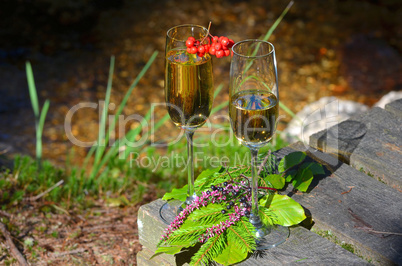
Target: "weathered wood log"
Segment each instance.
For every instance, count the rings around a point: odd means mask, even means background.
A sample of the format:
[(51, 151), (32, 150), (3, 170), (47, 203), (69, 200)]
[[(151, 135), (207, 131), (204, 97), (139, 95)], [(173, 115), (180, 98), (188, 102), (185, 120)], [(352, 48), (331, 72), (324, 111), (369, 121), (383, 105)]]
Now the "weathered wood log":
[[(291, 193), (292, 187), (288, 188), (289, 195), (307, 209), (315, 223), (313, 229), (331, 233), (338, 242), (352, 245), (355, 253), (373, 263), (379, 265), (385, 265), (402, 264), (402, 214), (401, 210), (402, 202), (402, 194), (396, 190), (339, 161), (332, 156), (310, 148), (307, 151), (310, 157), (324, 164), (329, 170), (327, 174), (315, 179), (311, 185), (309, 193)], [(302, 143), (296, 143), (275, 153), (279, 158), (296, 150), (307, 150)]]
[(369, 175), (389, 185), (397, 190), (402, 191), (402, 100), (387, 104), (386, 109), (375, 107), (368, 112), (354, 117), (328, 129), (317, 133), (310, 137), (310, 146), (321, 151), (332, 154), (344, 162), (357, 169), (363, 171)]
[[(368, 263), (346, 250), (310, 231), (302, 227), (298, 226), (291, 228), (290, 237), (283, 244), (259, 254), (261, 257), (251, 257), (239, 264), (244, 266), (259, 265), (275, 265), (303, 263), (309, 265), (366, 265)], [(167, 255), (161, 255), (149, 260), (156, 250), (156, 245), (160, 238), (164, 229), (167, 225), (162, 222), (159, 217), (159, 208), (164, 203), (161, 199), (140, 207), (138, 215), (138, 226), (140, 243), (144, 246), (142, 251), (137, 254), (137, 263), (140, 265), (184, 265), (189, 259), (188, 257)]]

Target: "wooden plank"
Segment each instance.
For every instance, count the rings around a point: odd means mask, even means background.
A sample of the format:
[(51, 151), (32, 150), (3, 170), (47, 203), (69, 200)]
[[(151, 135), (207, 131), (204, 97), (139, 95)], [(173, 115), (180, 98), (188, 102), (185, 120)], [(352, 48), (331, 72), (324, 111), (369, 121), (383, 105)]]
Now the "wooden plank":
[(401, 103), (398, 101), (387, 106), (388, 111), (381, 108), (373, 108), (369, 112), (359, 115), (321, 132), (315, 134), (310, 137), (310, 146), (321, 151), (335, 155), (344, 162), (359, 170), (361, 170), (379, 180), (400, 191), (402, 191), (402, 124), (402, 116)]
[[(319, 264), (324, 265), (366, 265), (368, 263), (346, 250), (302, 227), (298, 226), (291, 228), (290, 236), (286, 242), (279, 246), (259, 254), (261, 257), (252, 257), (237, 265), (249, 266), (254, 265), (273, 265), (294, 264), (315, 265)], [(163, 229), (167, 226), (160, 220), (158, 211), (164, 202), (161, 200), (157, 200), (141, 207), (138, 214), (138, 226), (140, 243), (146, 247), (137, 255), (137, 259), (140, 265), (188, 265), (184, 262), (189, 259), (182, 256), (162, 255), (150, 260), (149, 259), (153, 254), (156, 249), (156, 244), (162, 234)]]
[[(310, 148), (306, 150), (310, 157), (326, 165), (329, 170), (327, 174), (315, 179), (310, 187), (311, 192), (293, 194), (290, 186), (287, 191), (292, 198), (303, 205), (311, 215), (314, 221), (314, 229), (322, 231), (330, 231), (339, 242), (343, 242), (353, 245), (356, 253), (375, 264), (382, 265), (402, 264), (402, 194), (394, 189), (337, 160), (332, 156)], [(306, 147), (301, 143), (296, 143), (277, 152), (278, 159), (297, 150), (305, 151)]]

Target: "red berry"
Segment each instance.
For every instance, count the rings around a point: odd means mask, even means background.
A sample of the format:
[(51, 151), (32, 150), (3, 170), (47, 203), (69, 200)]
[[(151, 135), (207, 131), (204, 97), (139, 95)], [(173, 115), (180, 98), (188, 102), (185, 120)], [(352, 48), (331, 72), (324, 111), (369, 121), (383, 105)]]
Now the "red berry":
[(222, 48), (222, 47), (221, 43), (216, 43), (214, 46), (217, 51), (221, 50)]
[(209, 52), (211, 55), (215, 55), (216, 51), (215, 47), (213, 46), (211, 46), (209, 50)]
[(192, 47), (187, 47), (187, 51), (186, 49), (187, 53), (191, 53), (190, 54), (192, 53), (191, 48)]
[(212, 39), (212, 42), (218, 42), (219, 38), (218, 36), (214, 36)]
[(195, 39), (195, 38), (191, 36), (187, 38), (189, 39), (187, 40), (192, 40), (194, 43)]
[(194, 47), (189, 48), (191, 49), (191, 52), (189, 53), (193, 54), (197, 53), (197, 48), (193, 46)]
[(200, 43), (197, 39), (194, 43), (195, 46), (199, 46), (200, 44)]
[(230, 48), (234, 45), (234, 41), (231, 39), (229, 39), (229, 42), (228, 47)]
[(224, 36), (220, 36), (218, 40), (219, 40), (220, 43), (224, 37), (225, 38)]
[(204, 53), (203, 53), (197, 52), (197, 56), (200, 57), (202, 57), (206, 54)]
[(229, 39), (227, 37), (223, 37), (221, 40), (221, 43), (222, 45), (227, 47), (229, 43)]
[(222, 58), (224, 55), (224, 51), (222, 50), (218, 50), (218, 52), (217, 50), (215, 54), (217, 58)]
[(200, 53), (204, 54), (205, 52), (205, 47), (203, 46), (199, 46), (198, 49), (198, 53)]
[(230, 50), (226, 49), (228, 50), (224, 50), (224, 54), (225, 56), (229, 56), (230, 52)]
[(194, 45), (194, 41), (193, 41), (189, 39), (186, 41), (186, 46), (189, 48), (193, 46)]

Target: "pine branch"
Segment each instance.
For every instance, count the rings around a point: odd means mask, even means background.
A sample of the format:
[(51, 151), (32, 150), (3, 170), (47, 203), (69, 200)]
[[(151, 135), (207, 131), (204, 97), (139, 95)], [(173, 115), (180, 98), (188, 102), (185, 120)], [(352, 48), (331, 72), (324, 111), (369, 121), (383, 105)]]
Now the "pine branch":
[[(223, 219), (221, 212), (224, 207), (222, 205), (218, 204), (209, 204), (207, 208), (201, 208), (193, 212), (188, 218), (193, 220), (200, 224), (207, 224), (212, 225), (212, 223), (216, 223)], [(226, 221), (227, 215), (224, 218)]]
[(205, 243), (204, 243), (198, 251), (192, 258), (190, 265), (195, 265), (193, 266), (204, 264), (208, 264), (208, 262), (213, 260), (213, 259), (219, 255), (219, 251), (222, 250), (225, 245), (224, 238), (224, 234), (220, 234), (222, 235), (217, 235), (211, 238)]

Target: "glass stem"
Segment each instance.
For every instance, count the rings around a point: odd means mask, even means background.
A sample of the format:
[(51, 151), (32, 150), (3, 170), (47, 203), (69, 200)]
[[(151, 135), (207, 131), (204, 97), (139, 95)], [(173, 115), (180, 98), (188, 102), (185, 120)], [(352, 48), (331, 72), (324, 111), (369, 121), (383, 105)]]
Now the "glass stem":
[(195, 196), (194, 179), (194, 169), (193, 148), (193, 139), (194, 131), (190, 130), (185, 130), (187, 141), (188, 164), (187, 169), (188, 167), (188, 189), (186, 203), (187, 205), (191, 204), (194, 200), (196, 195)]
[(259, 215), (258, 198), (258, 179), (257, 160), (259, 148), (251, 148), (250, 146), (251, 158), (251, 162), (252, 182), (252, 208), (250, 216), (250, 223), (252, 223), (254, 227), (258, 228), (262, 227), (262, 223)]

